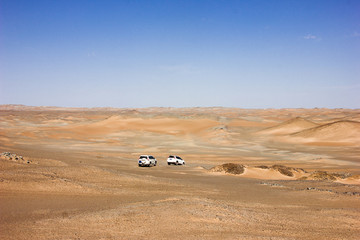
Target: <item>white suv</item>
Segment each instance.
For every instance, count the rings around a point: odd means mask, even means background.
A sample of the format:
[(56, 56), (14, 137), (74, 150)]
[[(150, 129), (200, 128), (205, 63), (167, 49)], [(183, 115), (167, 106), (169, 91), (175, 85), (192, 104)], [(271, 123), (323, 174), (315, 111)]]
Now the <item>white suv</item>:
[(173, 155), (170, 155), (167, 160), (168, 165), (172, 164), (179, 165), (185, 165), (185, 162), (181, 157)]
[(157, 161), (153, 156), (149, 155), (142, 155), (139, 157), (138, 164), (139, 167), (144, 166), (155, 166), (157, 165)]

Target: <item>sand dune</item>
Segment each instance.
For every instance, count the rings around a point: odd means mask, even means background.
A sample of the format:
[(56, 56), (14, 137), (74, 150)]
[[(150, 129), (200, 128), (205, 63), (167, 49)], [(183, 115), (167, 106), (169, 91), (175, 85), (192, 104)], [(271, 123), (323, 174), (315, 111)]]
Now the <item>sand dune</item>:
[(61, 130), (78, 134), (93, 135), (100, 135), (114, 133), (120, 131), (131, 131), (150, 132), (173, 135), (196, 134), (203, 131), (207, 129), (218, 125), (219, 123), (215, 121), (207, 119), (186, 119), (164, 118), (154, 118), (150, 119), (142, 118), (122, 118), (118, 116), (112, 116), (104, 120), (99, 121), (92, 123), (83, 123), (59, 129), (57, 130)]
[(352, 121), (348, 121), (339, 121), (322, 125), (314, 128), (308, 129), (295, 133), (291, 134), (292, 137), (302, 138), (303, 141), (314, 142), (344, 142), (348, 143), (352, 145), (360, 145), (360, 122)]
[(315, 123), (300, 117), (296, 117), (296, 118), (288, 120), (278, 125), (259, 131), (260, 134), (288, 134), (298, 132), (302, 130), (312, 128), (317, 126), (319, 125)]
[(273, 141), (278, 141), (283, 143), (300, 144), (307, 144), (323, 146), (329, 145), (334, 146), (360, 146), (360, 122), (348, 120), (332, 121), (325, 121), (325, 124), (318, 124), (300, 117), (296, 117), (275, 126), (260, 130), (255, 134), (259, 136), (266, 136)]

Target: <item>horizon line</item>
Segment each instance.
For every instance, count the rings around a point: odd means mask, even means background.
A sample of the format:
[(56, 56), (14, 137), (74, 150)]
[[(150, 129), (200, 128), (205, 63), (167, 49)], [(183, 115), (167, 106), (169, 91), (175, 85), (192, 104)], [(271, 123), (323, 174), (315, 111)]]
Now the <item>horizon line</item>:
[[(58, 110), (63, 109), (76, 110), (85, 109), (89, 110), (104, 109), (112, 109), (116, 110), (127, 109), (142, 109), (161, 108), (166, 109), (164, 108), (171, 109), (191, 109), (196, 108), (201, 109), (199, 108), (209, 109), (213, 108), (234, 109), (259, 110), (268, 110), (273, 109), (277, 110), (294, 109), (309, 109), (307, 110), (314, 109), (312, 110), (321, 109), (332, 109), (334, 110), (339, 109), (360, 110), (360, 108), (355, 108), (339, 107), (335, 108), (323, 107), (313, 107), (309, 108), (303, 107), (283, 107), (279, 108), (273, 107), (259, 108), (237, 107), (215, 106), (204, 106), (182, 107), (162, 106), (140, 107), (112, 107), (108, 106), (98, 107), (79, 107), (81, 106), (76, 107), (54, 106), (45, 106), (43, 105), (39, 106), (20, 104), (0, 104), (0, 110), (18, 110), (15, 108), (19, 107), (32, 109), (30, 108), (42, 108), (46, 109), (51, 110), (51, 108), (55, 108)], [(3, 109), (7, 107), (11, 109)]]

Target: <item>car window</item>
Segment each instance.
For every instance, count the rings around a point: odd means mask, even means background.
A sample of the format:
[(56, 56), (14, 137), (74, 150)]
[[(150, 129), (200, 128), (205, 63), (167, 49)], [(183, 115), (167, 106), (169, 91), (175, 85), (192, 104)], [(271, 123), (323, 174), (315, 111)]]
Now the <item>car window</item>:
[(154, 159), (154, 157), (153, 156), (149, 156), (150, 159)]
[(182, 159), (180, 157), (176, 156), (177, 159)]

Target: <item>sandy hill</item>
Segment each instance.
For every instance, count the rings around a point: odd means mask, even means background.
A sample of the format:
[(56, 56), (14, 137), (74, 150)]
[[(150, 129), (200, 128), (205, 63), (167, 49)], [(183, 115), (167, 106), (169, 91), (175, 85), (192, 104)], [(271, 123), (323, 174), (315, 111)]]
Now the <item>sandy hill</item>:
[(290, 135), (297, 137), (306, 138), (309, 140), (313, 141), (336, 142), (351, 142), (359, 144), (360, 142), (360, 122), (346, 120), (342, 121), (338, 121), (331, 123), (326, 124), (309, 129), (304, 130)]
[(280, 124), (263, 130), (259, 131), (259, 133), (266, 134), (288, 134), (295, 133), (300, 131), (318, 126), (319, 125), (313, 122), (312, 122), (300, 117), (296, 117), (296, 118), (291, 119)]
[(66, 133), (80, 134), (85, 136), (94, 135), (103, 135), (115, 133), (121, 131), (147, 132), (176, 135), (193, 134), (200, 134), (204, 132), (208, 129), (220, 124), (216, 121), (205, 119), (190, 119), (168, 118), (151, 118), (147, 119), (143, 118), (123, 118), (119, 116), (112, 116), (102, 120), (90, 123), (86, 122), (70, 126), (65, 126), (57, 129)]

